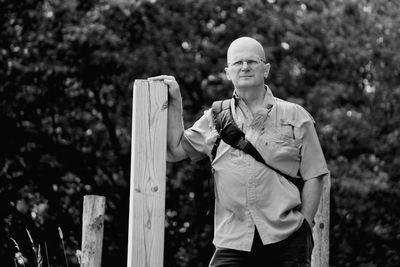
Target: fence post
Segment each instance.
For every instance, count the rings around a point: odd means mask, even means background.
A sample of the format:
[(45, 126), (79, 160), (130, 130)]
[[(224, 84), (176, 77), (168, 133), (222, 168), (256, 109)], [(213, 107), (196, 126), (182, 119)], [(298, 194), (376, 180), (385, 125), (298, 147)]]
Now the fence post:
[(91, 195), (84, 196), (83, 209), (82, 237), (82, 243), (81, 247), (82, 251), (81, 258), (81, 267), (101, 267), (102, 247), (104, 227), (104, 223), (105, 203), (106, 200), (104, 196)]
[(163, 267), (164, 241), (165, 206), (166, 174), (166, 146), (167, 124), (168, 91), (165, 84), (161, 82), (150, 82), (146, 80), (135, 80), (133, 91), (132, 131), (131, 148), (131, 170), (129, 216), (128, 253), (127, 267)]
[(330, 218), (330, 196), (331, 180), (330, 175), (326, 175), (323, 180), (323, 186), (321, 198), (319, 207), (317, 213), (315, 217), (315, 225), (313, 231), (313, 236), (315, 244), (312, 255), (311, 267), (329, 267), (329, 240)]

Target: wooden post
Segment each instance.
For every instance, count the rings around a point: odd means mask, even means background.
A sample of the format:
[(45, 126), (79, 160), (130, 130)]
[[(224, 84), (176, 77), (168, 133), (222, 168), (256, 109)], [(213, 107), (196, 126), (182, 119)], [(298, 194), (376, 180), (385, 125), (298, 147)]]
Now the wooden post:
[(163, 267), (165, 208), (166, 164), (167, 109), (168, 105), (168, 91), (166, 85), (161, 82), (150, 82), (146, 80), (135, 80), (133, 91), (133, 105), (131, 152), (131, 172), (129, 216), (128, 253), (127, 267)]
[(315, 219), (315, 225), (313, 231), (313, 236), (315, 244), (312, 255), (311, 267), (329, 267), (329, 240), (330, 218), (330, 196), (331, 180), (330, 175), (324, 177), (323, 182), (323, 187), (322, 194), (319, 207)]
[(84, 196), (83, 209), (82, 239), (82, 243), (81, 247), (82, 251), (81, 258), (81, 267), (101, 267), (102, 247), (104, 227), (105, 198), (106, 197), (101, 196), (91, 195)]

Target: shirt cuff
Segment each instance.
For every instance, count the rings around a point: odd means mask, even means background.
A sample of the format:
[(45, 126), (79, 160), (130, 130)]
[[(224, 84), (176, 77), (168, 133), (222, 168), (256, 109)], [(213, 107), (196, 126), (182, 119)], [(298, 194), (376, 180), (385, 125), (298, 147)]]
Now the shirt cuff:
[(324, 176), (329, 174), (330, 173), (328, 169), (325, 167), (323, 167), (321, 168), (311, 175), (304, 177), (302, 177), (304, 181), (311, 180), (309, 179), (320, 178), (318, 177), (322, 178)]
[(196, 162), (206, 157), (206, 155), (202, 153), (195, 150), (193, 146), (187, 138), (185, 132), (182, 137), (181, 143), (182, 147), (189, 157), (192, 162)]

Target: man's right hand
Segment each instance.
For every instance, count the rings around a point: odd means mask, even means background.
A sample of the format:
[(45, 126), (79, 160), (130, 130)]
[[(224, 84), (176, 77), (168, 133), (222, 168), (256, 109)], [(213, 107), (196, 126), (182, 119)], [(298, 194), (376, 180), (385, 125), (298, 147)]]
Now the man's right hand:
[(161, 81), (165, 83), (168, 87), (168, 92), (170, 99), (170, 101), (176, 101), (181, 102), (182, 100), (179, 86), (174, 76), (162, 75), (158, 76), (148, 78), (149, 81)]
[(184, 130), (183, 124), (182, 113), (182, 100), (179, 86), (174, 76), (161, 75), (157, 76), (148, 78), (149, 81), (159, 81), (163, 82), (167, 85), (168, 89), (169, 101), (168, 113), (167, 134), (167, 160), (175, 162), (176, 161), (180, 161), (188, 157), (187, 153), (185, 151), (182, 146), (181, 142)]

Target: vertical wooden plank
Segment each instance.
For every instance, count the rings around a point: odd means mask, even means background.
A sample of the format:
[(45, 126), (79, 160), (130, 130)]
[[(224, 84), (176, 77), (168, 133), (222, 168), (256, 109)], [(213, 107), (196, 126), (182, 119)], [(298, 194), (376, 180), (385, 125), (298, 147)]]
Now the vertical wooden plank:
[(161, 82), (150, 82), (146, 80), (135, 80), (133, 96), (133, 106), (131, 152), (131, 171), (129, 221), (128, 248), (128, 267), (161, 267), (163, 263), (164, 241), (165, 203), (166, 171), (166, 148), (168, 92), (166, 85)]
[(82, 243), (81, 247), (82, 251), (81, 258), (81, 267), (100, 267), (101, 265), (104, 224), (105, 202), (106, 200), (104, 196), (89, 195), (84, 196), (83, 209), (82, 237)]
[(313, 234), (315, 244), (312, 255), (311, 267), (329, 267), (329, 240), (330, 218), (330, 196), (331, 180), (330, 175), (323, 178), (323, 188), (319, 208), (316, 215), (315, 220), (315, 224)]

